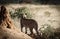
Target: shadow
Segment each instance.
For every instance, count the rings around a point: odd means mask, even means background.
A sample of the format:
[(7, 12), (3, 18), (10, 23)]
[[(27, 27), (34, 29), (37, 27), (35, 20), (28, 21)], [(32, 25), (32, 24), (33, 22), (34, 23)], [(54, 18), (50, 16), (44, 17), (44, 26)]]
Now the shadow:
[(2, 4), (6, 5), (4, 4), (21, 4), (25, 3), (30, 4), (36, 4), (47, 5), (60, 5), (60, 0), (30, 0), (32, 1), (28, 0), (0, 0), (0, 6)]
[(32, 34), (27, 34), (34, 39), (46, 39), (44, 36), (40, 35)]
[(28, 35), (34, 39), (60, 39), (60, 32), (54, 32), (54, 33), (49, 35), (49, 36), (42, 34), (44, 35), (38, 35), (32, 34)]

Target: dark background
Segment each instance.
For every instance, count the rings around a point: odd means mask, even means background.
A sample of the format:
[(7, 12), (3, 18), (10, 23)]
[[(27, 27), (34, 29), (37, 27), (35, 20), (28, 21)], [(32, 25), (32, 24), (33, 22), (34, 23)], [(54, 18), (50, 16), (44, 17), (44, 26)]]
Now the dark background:
[(12, 3), (16, 4), (19, 3), (17, 4), (24, 3), (31, 3), (34, 4), (32, 3), (36, 4), (34, 3), (45, 4), (49, 4), (56, 5), (60, 5), (60, 0), (0, 0), (0, 4), (12, 4), (10, 3), (14, 4)]

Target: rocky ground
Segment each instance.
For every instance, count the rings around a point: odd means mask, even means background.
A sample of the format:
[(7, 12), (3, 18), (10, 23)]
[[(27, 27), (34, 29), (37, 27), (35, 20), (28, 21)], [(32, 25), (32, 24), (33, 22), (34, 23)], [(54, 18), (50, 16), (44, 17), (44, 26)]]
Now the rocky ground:
[(20, 30), (16, 28), (9, 15), (10, 15), (6, 8), (3, 6), (1, 7), (0, 8), (1, 8), (0, 13), (0, 39), (33, 39), (31, 37), (21, 32), (20, 31)]

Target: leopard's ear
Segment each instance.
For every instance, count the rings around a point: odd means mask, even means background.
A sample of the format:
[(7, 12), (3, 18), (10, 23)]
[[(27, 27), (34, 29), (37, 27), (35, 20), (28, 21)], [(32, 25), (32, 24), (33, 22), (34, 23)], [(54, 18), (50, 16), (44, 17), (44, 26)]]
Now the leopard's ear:
[(27, 13), (24, 14), (27, 15)]
[(6, 11), (6, 7), (2, 5), (1, 8), (1, 12), (5, 12)]

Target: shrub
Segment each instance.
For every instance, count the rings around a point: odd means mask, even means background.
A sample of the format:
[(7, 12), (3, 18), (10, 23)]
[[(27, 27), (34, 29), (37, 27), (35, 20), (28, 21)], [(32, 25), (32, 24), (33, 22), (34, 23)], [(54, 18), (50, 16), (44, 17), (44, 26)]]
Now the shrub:
[(32, 18), (32, 14), (31, 16), (29, 9), (26, 7), (23, 7), (15, 9), (15, 12), (13, 14), (10, 10), (10, 13), (12, 18), (16, 17), (20, 18), (20, 14), (27, 14), (27, 18)]

